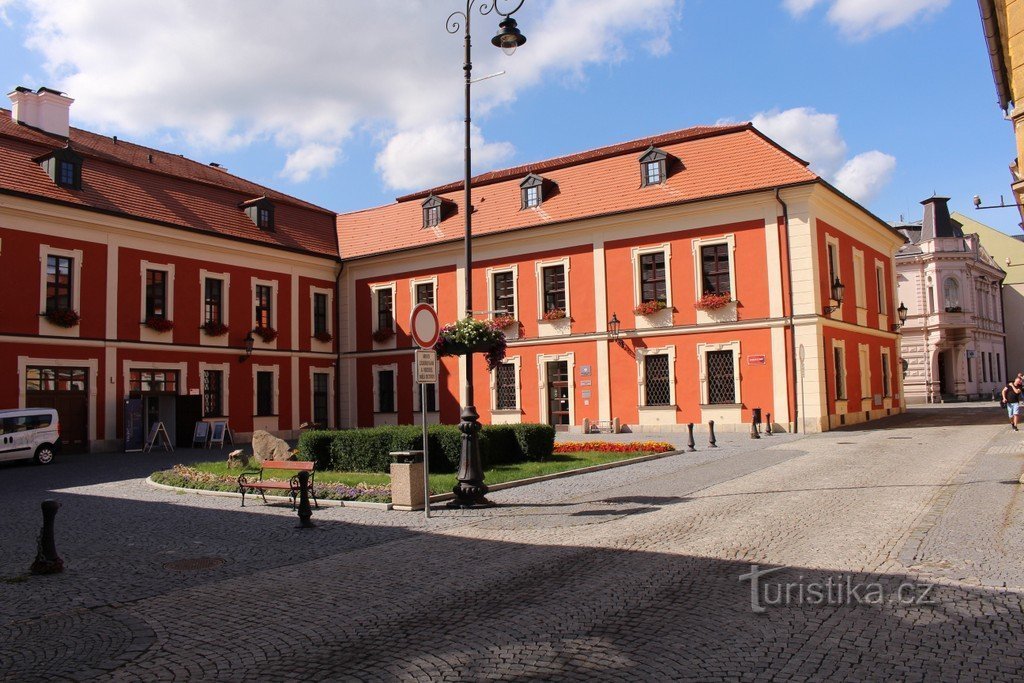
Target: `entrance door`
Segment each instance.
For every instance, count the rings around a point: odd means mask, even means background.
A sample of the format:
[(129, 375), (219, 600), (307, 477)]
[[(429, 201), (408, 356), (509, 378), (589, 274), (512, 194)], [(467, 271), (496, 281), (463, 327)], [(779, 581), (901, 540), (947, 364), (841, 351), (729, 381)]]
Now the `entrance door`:
[(162, 369), (131, 369), (129, 375), (129, 397), (141, 399), (144, 434), (148, 436), (153, 425), (162, 421), (173, 447), (177, 444), (177, 436), (176, 425), (178, 389), (180, 380), (178, 371)]
[(938, 369), (940, 394), (945, 395), (950, 393), (948, 384), (947, 367), (947, 362), (948, 352), (944, 351), (938, 355)]
[(548, 423), (560, 431), (567, 431), (570, 424), (570, 404), (568, 366), (567, 361), (553, 361), (546, 363), (548, 406)]
[(88, 451), (88, 368), (42, 367), (28, 367), (26, 378), (26, 407), (32, 408), (39, 407), (56, 409), (60, 426), (62, 450), (67, 453), (79, 453)]

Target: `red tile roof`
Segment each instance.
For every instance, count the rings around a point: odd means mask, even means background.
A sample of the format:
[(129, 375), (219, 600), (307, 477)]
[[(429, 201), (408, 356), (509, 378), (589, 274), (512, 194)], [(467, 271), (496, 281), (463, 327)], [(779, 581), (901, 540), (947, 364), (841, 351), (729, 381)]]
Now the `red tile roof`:
[[(124, 215), (152, 222), (275, 247), (333, 257), (337, 257), (337, 249), (334, 212), (245, 180), (227, 172), (183, 157), (74, 128), (67, 139), (18, 124), (11, 119), (10, 111), (0, 108), (0, 192), (21, 195), (102, 212)], [(64, 147), (67, 142), (83, 159), (81, 191), (57, 186), (34, 160), (56, 149)], [(275, 232), (258, 230), (239, 204), (264, 195), (275, 204)]]
[[(480, 175), (473, 179), (473, 235), (482, 235), (773, 188), (818, 181), (819, 177), (808, 169), (806, 163), (786, 151), (747, 124), (716, 126), (700, 126)], [(458, 182), (400, 197), (395, 204), (339, 215), (337, 225), (342, 259), (352, 258), (463, 239), (462, 182)], [(664, 185), (641, 187), (639, 155), (652, 144), (679, 160)], [(537, 173), (558, 187), (554, 193), (546, 191), (541, 207), (522, 210), (519, 183), (529, 173)], [(422, 228), (422, 200), (432, 193), (455, 205), (438, 228)]]

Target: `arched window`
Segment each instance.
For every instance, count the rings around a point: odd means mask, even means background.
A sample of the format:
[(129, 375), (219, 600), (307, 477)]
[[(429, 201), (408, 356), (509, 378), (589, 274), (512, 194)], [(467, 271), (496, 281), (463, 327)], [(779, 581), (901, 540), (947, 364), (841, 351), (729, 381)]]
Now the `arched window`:
[(960, 289), (958, 281), (954, 278), (950, 277), (945, 280), (943, 289), (944, 293), (944, 305), (947, 311), (953, 308), (959, 309), (961, 305), (960, 302)]

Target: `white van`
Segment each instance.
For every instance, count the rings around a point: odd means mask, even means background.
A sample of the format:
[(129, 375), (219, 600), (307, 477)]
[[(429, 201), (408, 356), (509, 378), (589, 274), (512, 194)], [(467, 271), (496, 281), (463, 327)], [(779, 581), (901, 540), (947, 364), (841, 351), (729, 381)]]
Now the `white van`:
[(0, 410), (0, 461), (32, 459), (39, 464), (49, 464), (53, 459), (60, 446), (59, 419), (56, 409), (46, 408), (29, 408), (31, 409)]

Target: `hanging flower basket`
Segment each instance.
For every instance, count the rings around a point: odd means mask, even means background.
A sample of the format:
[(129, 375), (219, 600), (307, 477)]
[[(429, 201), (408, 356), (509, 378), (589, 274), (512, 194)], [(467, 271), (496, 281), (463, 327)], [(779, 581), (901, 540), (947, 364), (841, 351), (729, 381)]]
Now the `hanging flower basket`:
[(228, 326), (220, 322), (214, 321), (206, 321), (200, 328), (207, 336), (216, 337), (222, 336), (228, 333), (229, 329)]
[(326, 331), (321, 331), (313, 335), (313, 338), (320, 342), (325, 343), (330, 343), (333, 339), (333, 335)]
[(78, 325), (80, 321), (80, 316), (78, 312), (70, 309), (64, 310), (54, 310), (48, 311), (43, 315), (47, 321), (54, 325), (64, 328), (71, 328)]
[(633, 309), (634, 315), (643, 316), (651, 315), (665, 309), (667, 307), (666, 302), (658, 300), (645, 302), (640, 304)]
[(162, 317), (153, 315), (147, 318), (144, 323), (145, 326), (159, 333), (165, 333), (170, 331), (174, 328), (174, 322)]
[(278, 331), (270, 326), (258, 326), (251, 331), (261, 338), (264, 343), (272, 343), (278, 336)]
[(503, 330), (514, 326), (518, 327), (519, 323), (518, 319), (511, 315), (506, 314), (504, 315), (499, 315), (493, 318), (490, 323), (495, 329)]
[(438, 343), (434, 347), (439, 356), (454, 356), (481, 353), (485, 354), (488, 369), (493, 371), (505, 357), (507, 343), (504, 333), (494, 325), (494, 321), (483, 322), (468, 317), (444, 326), (440, 331)]
[(732, 302), (731, 293), (727, 292), (722, 294), (705, 294), (700, 299), (695, 302), (694, 307), (698, 310), (708, 311), (722, 308)]
[(561, 320), (566, 318), (566, 311), (561, 308), (554, 308), (545, 312), (541, 318), (545, 321), (554, 321)]
[(386, 342), (395, 336), (395, 331), (390, 328), (379, 328), (372, 333), (373, 340), (377, 343), (382, 343)]

